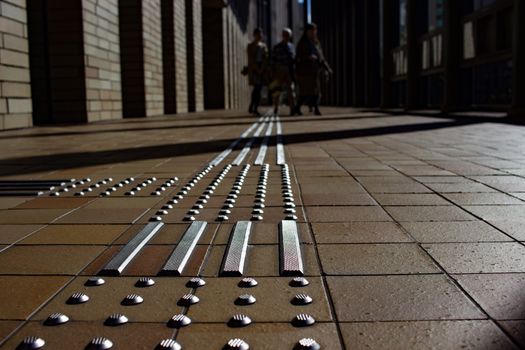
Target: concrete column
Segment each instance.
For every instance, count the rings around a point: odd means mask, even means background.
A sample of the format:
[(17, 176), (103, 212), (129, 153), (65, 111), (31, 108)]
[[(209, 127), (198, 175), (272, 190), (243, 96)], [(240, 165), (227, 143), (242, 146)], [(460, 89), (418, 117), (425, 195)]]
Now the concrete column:
[(364, 41), (364, 0), (353, 0), (352, 15), (353, 29), (352, 27), (353, 36), (352, 45), (353, 89), (353, 106), (358, 107), (363, 107), (365, 104), (365, 74), (364, 70), (365, 64), (364, 50), (365, 46)]
[(221, 6), (208, 6), (203, 4), (203, 64), (204, 76), (203, 80), (204, 88), (204, 105), (205, 109), (222, 109), (226, 108), (225, 101), (225, 70), (226, 66), (224, 62), (225, 58), (224, 53), (225, 40), (224, 23), (226, 10)]
[(513, 39), (513, 97), (510, 115), (515, 117), (519, 117), (521, 121), (525, 120), (525, 19), (525, 4), (523, 0), (514, 0)]
[(175, 114), (177, 111), (176, 62), (175, 57), (176, 53), (175, 40), (175, 13), (174, 8), (176, 0), (161, 0), (162, 37), (163, 72), (164, 107), (164, 114)]
[(365, 48), (364, 52), (365, 56), (364, 63), (365, 61), (365, 106), (370, 107), (378, 107), (380, 103), (380, 35), (380, 13), (379, 0), (365, 0), (365, 38), (364, 40)]
[(174, 22), (175, 28), (175, 65), (176, 69), (175, 73), (176, 81), (176, 113), (184, 113), (188, 112), (188, 82), (187, 75), (186, 26), (185, 1), (181, 0), (174, 0), (174, 14), (175, 18)]
[(29, 63), (26, 1), (5, 0), (0, 2), (0, 129), (8, 129), (24, 127), (28, 127), (32, 125), (32, 120), (31, 116), (32, 110)]

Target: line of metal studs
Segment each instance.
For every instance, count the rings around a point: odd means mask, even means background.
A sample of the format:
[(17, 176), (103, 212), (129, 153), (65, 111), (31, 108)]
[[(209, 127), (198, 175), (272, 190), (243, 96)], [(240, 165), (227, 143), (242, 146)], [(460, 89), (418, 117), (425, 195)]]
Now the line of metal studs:
[[(201, 301), (195, 294), (196, 289), (206, 285), (206, 281), (199, 277), (193, 277), (186, 284), (187, 288), (192, 288), (192, 293), (185, 294), (178, 301), (179, 306), (189, 307)], [(167, 323), (167, 327), (179, 329), (191, 325), (192, 321), (186, 314), (181, 313), (173, 316)], [(253, 322), (246, 314), (234, 314), (228, 322), (228, 326), (235, 328), (248, 326)], [(60, 326), (70, 321), (69, 317), (61, 313), (52, 313), (43, 323), (47, 326)], [(88, 344), (87, 349), (109, 349), (113, 348), (113, 342), (109, 339), (101, 337), (96, 337)], [(45, 340), (32, 336), (24, 339), (18, 348), (39, 349), (45, 345)], [(130, 321), (124, 314), (110, 314), (104, 322), (105, 326), (122, 326)], [(314, 324), (315, 320), (311, 315), (300, 313), (292, 319), (292, 324), (297, 327), (306, 327)], [(320, 345), (312, 338), (303, 338), (297, 342), (294, 349), (314, 350), (320, 349)], [(75, 305), (87, 303), (90, 299), (87, 294), (76, 292), (67, 299), (66, 303)], [(241, 295), (233, 302), (237, 305), (246, 306), (253, 305), (257, 299), (251, 294), (246, 293)], [(235, 338), (229, 340), (224, 349), (249, 349), (249, 345), (242, 339)], [(140, 295), (133, 293), (123, 298), (121, 305), (130, 306), (141, 304), (144, 300)], [(301, 306), (309, 304), (313, 301), (311, 297), (303, 293), (295, 296), (290, 302), (294, 305)], [(181, 345), (172, 339), (166, 339), (159, 342), (158, 349), (181, 349)], [(142, 277), (137, 280), (134, 287), (141, 288), (148, 288), (155, 286), (155, 281), (148, 277)], [(248, 289), (257, 287), (258, 281), (250, 277), (241, 279), (237, 287)], [(289, 283), (290, 287), (299, 288), (309, 286), (309, 281), (303, 277), (295, 277)], [(88, 287), (98, 287), (105, 284), (105, 280), (100, 277), (91, 277), (84, 284)]]
[[(194, 221), (196, 220), (195, 216), (200, 214), (200, 210), (204, 208), (211, 196), (231, 169), (231, 164), (227, 164), (222, 170), (209, 184), (203, 192), (199, 197), (192, 207), (186, 214), (183, 220), (186, 221)], [(195, 184), (201, 179), (198, 178)], [(210, 164), (209, 168), (212, 167)]]
[[(157, 180), (156, 177), (150, 177), (134, 187), (129, 191), (124, 194), (127, 196), (133, 196), (139, 191), (153, 183), (153, 182)], [(131, 183), (135, 179), (133, 178), (128, 178), (124, 180), (123, 180), (116, 185), (110, 188), (109, 188), (104, 192), (100, 195), (107, 196), (111, 195), (111, 193), (124, 186)]]
[(288, 163), (281, 166), (282, 187), (281, 188), (283, 197), (284, 211), (287, 220), (297, 220), (295, 205), (294, 200), (291, 183)]
[(268, 180), (269, 169), (270, 165), (266, 163), (261, 166), (260, 174), (257, 186), (251, 220), (254, 221), (262, 221), (264, 212), (265, 205)]
[(237, 176), (235, 181), (221, 209), (217, 218), (218, 221), (225, 221), (230, 220), (228, 216), (231, 212), (231, 209), (234, 208), (237, 199), (242, 189), (245, 179), (250, 168), (250, 164), (246, 164), (242, 169)]
[[(130, 184), (131, 182), (135, 180), (133, 177), (131, 177), (120, 181), (114, 185), (110, 187), (109, 187), (104, 191), (100, 193), (100, 196), (110, 196), (112, 192), (114, 192), (118, 190), (118, 189)], [(91, 192), (92, 188), (90, 188), (92, 187), (85, 189), (75, 195), (78, 195), (82, 196), (90, 192)], [(107, 183), (99, 183), (97, 187), (96, 185), (95, 188), (99, 188), (101, 184), (105, 184), (113, 181), (112, 177), (107, 179), (105, 179)]]
[(69, 190), (85, 184), (92, 181), (91, 180), (90, 178), (85, 178), (81, 180), (71, 179), (70, 182), (64, 185), (59, 187), (54, 191), (50, 192), (50, 196), (60, 196), (61, 194), (62, 193), (69, 192)]
[(174, 186), (179, 179), (177, 178), (179, 177), (173, 177), (169, 179), (168, 179), (162, 184), (155, 189), (150, 195), (155, 196), (160, 196), (162, 193), (163, 192), (167, 190), (167, 188)]
[[(175, 195), (165, 204), (157, 211), (155, 216), (151, 217), (149, 221), (151, 222), (162, 221), (162, 217), (168, 214), (171, 209), (182, 200), (201, 179), (205, 176), (213, 169), (213, 165), (209, 165), (202, 170), (190, 180), (180, 189), (176, 195)], [(170, 179), (178, 182), (178, 177), (175, 177)]]

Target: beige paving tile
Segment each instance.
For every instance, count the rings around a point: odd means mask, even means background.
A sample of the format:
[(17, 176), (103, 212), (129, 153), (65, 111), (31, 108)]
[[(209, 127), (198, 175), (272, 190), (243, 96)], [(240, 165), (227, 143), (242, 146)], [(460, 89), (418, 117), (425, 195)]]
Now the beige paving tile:
[(486, 274), (464, 275), (455, 275), (453, 276), (476, 302), (492, 317), (496, 319), (505, 320), (516, 319), (525, 320), (525, 296), (522, 291), (525, 286), (525, 274), (521, 273), (516, 273), (512, 274)]
[(396, 224), (392, 222), (354, 222), (352, 223), (313, 223), (312, 227), (317, 243), (379, 243), (412, 242), (412, 239)]
[(31, 234), (44, 226), (45, 225), (0, 225), (0, 243), (5, 244), (11, 244)]
[(524, 202), (520, 200), (503, 193), (463, 193), (459, 194), (453, 193), (448, 194), (444, 194), (444, 196), (453, 202), (459, 205), (496, 205), (525, 204)]
[(322, 268), (324, 273), (330, 275), (365, 275), (388, 274), (409, 274), (432, 273), (440, 273), (441, 271), (418, 245), (414, 244), (339, 244), (335, 245), (332, 244), (328, 245), (319, 245), (318, 247)]
[(10, 209), (18, 206), (27, 201), (33, 199), (30, 197), (4, 197), (0, 198), (0, 209)]
[(521, 347), (525, 347), (525, 321), (499, 321), (499, 323), (506, 331), (510, 333), (510, 334), (518, 343)]
[(472, 319), (484, 319), (484, 315), (454, 284), (443, 275), (408, 275), (404, 276), (347, 276), (327, 277), (328, 286), (335, 305), (335, 311), (340, 322), (370, 321), (433, 320)]
[(25, 245), (43, 244), (60, 245), (75, 244), (79, 245), (86, 244), (102, 244), (110, 244), (129, 227), (126, 225), (50, 225), (20, 241), (18, 244)]
[(478, 183), (454, 183), (452, 184), (448, 183), (444, 184), (440, 183), (430, 183), (426, 185), (433, 190), (440, 193), (479, 193), (496, 192), (496, 190), (485, 185)]
[(129, 208), (127, 209), (81, 209), (73, 212), (57, 220), (56, 222), (62, 224), (128, 224), (133, 223), (141, 217), (147, 210), (143, 208)]
[(73, 209), (78, 208), (84, 206), (94, 199), (90, 198), (76, 198), (72, 197), (66, 198), (45, 197), (41, 198), (36, 198), (32, 200), (27, 201), (17, 206), (16, 209)]
[(0, 210), (0, 224), (45, 224), (50, 223), (54, 221), (70, 211), (70, 209), (31, 209), (17, 210), (14, 209), (10, 210)]
[(364, 187), (371, 193), (383, 193), (387, 194), (406, 193), (429, 193), (433, 191), (424, 186), (420, 184), (416, 183), (404, 184), (406, 183), (394, 184), (386, 184), (378, 183), (376, 184), (365, 184)]
[(492, 321), (418, 321), (416, 322), (395, 322), (349, 323), (341, 324), (341, 328), (347, 348), (358, 349), (388, 349), (393, 350), (416, 349), (473, 349), (495, 350), (518, 349), (499, 328)]
[(16, 246), (6, 250), (0, 254), (0, 274), (19, 275), (49, 275), (76, 274), (102, 252), (105, 248), (98, 246)]
[(385, 207), (385, 210), (396, 220), (402, 222), (414, 222), (437, 221), (469, 221), (476, 220), (475, 217), (455, 206), (407, 206), (405, 207)]
[(488, 222), (504, 232), (512, 237), (517, 240), (521, 241), (525, 241), (525, 227), (522, 222), (518, 221), (508, 221), (492, 220), (488, 220)]
[(115, 209), (140, 208), (142, 209), (154, 207), (158, 203), (162, 201), (159, 197), (126, 197), (124, 198), (99, 198), (93, 201), (86, 206), (86, 209)]
[(242, 328), (232, 329), (223, 324), (198, 324), (182, 329), (178, 335), (177, 339), (185, 349), (193, 350), (208, 349), (222, 349), (229, 340), (233, 338), (238, 338), (242, 339), (248, 343), (251, 349), (270, 349), (283, 350), (292, 349), (301, 338), (313, 338), (320, 344), (322, 349), (341, 349), (341, 346), (335, 325), (330, 323), (318, 323), (311, 327), (297, 328), (289, 324), (275, 323), (259, 323)]
[(60, 276), (0, 276), (0, 298), (2, 301), (0, 304), (0, 319), (21, 320), (25, 319), (56, 293), (69, 281), (70, 277)]
[(441, 197), (435, 194), (375, 194), (374, 197), (381, 205), (388, 206), (418, 206), (441, 205), (446, 205), (451, 204), (445, 200)]
[(378, 206), (368, 207), (363, 207), (349, 206), (347, 207), (310, 207), (306, 208), (308, 219), (312, 222), (349, 222), (360, 221), (364, 222), (368, 221), (372, 222), (383, 221), (393, 221), (382, 208)]
[(525, 247), (518, 243), (505, 242), (507, 243), (456, 243), (434, 244), (425, 244), (421, 246), (449, 273), (480, 273), (503, 272), (525, 272)]
[(367, 194), (359, 194), (354, 193), (350, 194), (303, 194), (303, 200), (304, 204), (309, 206), (326, 205), (349, 206), (372, 206), (377, 204), (371, 196)]
[(401, 225), (418, 241), (422, 243), (441, 242), (480, 242), (503, 241), (512, 241), (512, 239), (489, 225), (481, 221), (464, 221), (460, 222), (402, 222)]
[(500, 206), (465, 206), (464, 208), (469, 211), (485, 220), (490, 221), (512, 221), (525, 222), (525, 205), (502, 205)]

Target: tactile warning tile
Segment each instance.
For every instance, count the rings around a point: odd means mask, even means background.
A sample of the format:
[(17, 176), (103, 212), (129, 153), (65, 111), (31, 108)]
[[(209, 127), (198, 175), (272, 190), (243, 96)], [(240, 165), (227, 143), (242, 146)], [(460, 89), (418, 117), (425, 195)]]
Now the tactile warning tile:
[(42, 324), (42, 322), (29, 322), (5, 343), (2, 349), (16, 349), (25, 338), (31, 336), (36, 336), (44, 340), (46, 344), (43, 349), (61, 350), (65, 349), (78, 350), (88, 349), (88, 345), (94, 338), (101, 337), (111, 340), (114, 349), (129, 349), (148, 350), (155, 349), (162, 339), (172, 338), (174, 330), (163, 325), (151, 323), (129, 323), (118, 327), (104, 326), (102, 322), (79, 322), (73, 320), (65, 324), (57, 326), (47, 326)]
[[(200, 302), (189, 309), (188, 316), (196, 322), (219, 322), (226, 323), (234, 314), (247, 314), (255, 323), (264, 322), (290, 322), (298, 313), (305, 313), (313, 316), (316, 321), (327, 322), (332, 320), (330, 309), (321, 278), (315, 277), (308, 278), (309, 285), (302, 287), (293, 287), (289, 285), (292, 278), (281, 277), (277, 278), (257, 277), (257, 286), (250, 288), (244, 288), (238, 287), (242, 277), (237, 278), (205, 278), (206, 285), (198, 289), (196, 295), (200, 298)], [(313, 302), (307, 305), (294, 305), (293, 300), (295, 296), (300, 294), (306, 294), (312, 298)], [(237, 297), (245, 294), (252, 295), (257, 300), (251, 305), (238, 305)]]
[[(68, 315), (72, 320), (81, 321), (96, 321), (102, 324), (107, 317), (115, 312), (126, 315), (131, 322), (152, 322), (165, 323), (175, 314), (182, 312), (182, 307), (177, 305), (178, 299), (192, 290), (185, 286), (189, 278), (171, 278), (153, 277), (155, 284), (149, 287), (140, 287), (136, 286), (139, 277), (101, 277), (106, 281), (102, 286), (85, 286), (89, 276), (77, 278), (40, 311), (35, 315), (34, 320), (45, 320), (49, 315), (58, 312)], [(143, 298), (143, 303), (136, 305), (122, 305), (123, 298), (136, 293)], [(87, 302), (80, 304), (69, 304), (68, 299), (75, 293), (84, 293), (90, 298)]]
[(209, 349), (223, 349), (229, 340), (234, 339), (243, 339), (250, 347), (250, 349), (262, 349), (289, 350), (294, 349), (297, 344), (301, 339), (306, 338), (314, 339), (321, 347), (321, 349), (327, 349), (334, 350), (343, 348), (340, 343), (335, 324), (331, 323), (317, 323), (309, 327), (299, 328), (295, 327), (290, 324), (274, 323), (255, 323), (246, 327), (233, 329), (224, 324), (195, 324), (180, 330), (177, 337), (177, 341), (182, 345), (184, 349), (192, 350)]

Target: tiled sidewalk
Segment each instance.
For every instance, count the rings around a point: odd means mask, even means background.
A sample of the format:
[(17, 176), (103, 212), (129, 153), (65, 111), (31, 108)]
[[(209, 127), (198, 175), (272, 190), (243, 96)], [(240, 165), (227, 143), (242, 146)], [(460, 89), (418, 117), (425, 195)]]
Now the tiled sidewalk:
[[(326, 109), (325, 116), (281, 117), (285, 153), (291, 184), (286, 188), (284, 167), (277, 164), (276, 138), (271, 136), (265, 162), (270, 166), (263, 179), (260, 166), (254, 165), (262, 137), (257, 139), (241, 165), (226, 169), (242, 151), (243, 141), (220, 164), (203, 173), (207, 165), (256, 121), (239, 113), (221, 111), (90, 125), (37, 128), (0, 133), (0, 187), (5, 180), (31, 180), (90, 179), (65, 192), (62, 185), (39, 196), (0, 196), (0, 348), (14, 349), (30, 335), (46, 340), (45, 349), (84, 349), (94, 337), (106, 337), (118, 348), (155, 349), (162, 339), (174, 338), (185, 349), (222, 349), (230, 339), (241, 338), (253, 349), (309, 349), (297, 343), (304, 338), (312, 338), (324, 349), (512, 349), (525, 347), (525, 127), (478, 119), (460, 120), (365, 113), (347, 109)], [(279, 223), (296, 215), (299, 246), (308, 286), (294, 288), (291, 276), (283, 275)], [(236, 223), (254, 219), (256, 204), (265, 203), (251, 230), (243, 276), (223, 277), (221, 270)], [(198, 210), (194, 219), (207, 223), (180, 276), (160, 274), (169, 256), (187, 235), (189, 210)], [(104, 267), (157, 216), (165, 223), (118, 276), (106, 276)], [(232, 315), (247, 314), (254, 323), (242, 328), (231, 327)], [(45, 322), (53, 312), (68, 315), (70, 322), (52, 327)], [(180, 312), (193, 320), (189, 327), (174, 327), (169, 319)], [(128, 324), (108, 327), (106, 319), (115, 312), (127, 316)], [(292, 319), (301, 312), (313, 316), (316, 323), (302, 328)], [(76, 306), (67, 302), (76, 291), (89, 295), (89, 301)], [(186, 293), (194, 293), (201, 301), (189, 307), (177, 302)], [(130, 294), (139, 294), (145, 302), (137, 305), (123, 305), (122, 299)], [(253, 305), (239, 305), (238, 296), (251, 293), (257, 300)], [(254, 277), (259, 284), (251, 289), (239, 286), (242, 277)], [(227, 220), (218, 218), (227, 200), (235, 198)], [(305, 293), (314, 300), (311, 304), (298, 306), (293, 297)], [(88, 278), (99, 275), (106, 281), (102, 286), (85, 286)], [(156, 285), (145, 288), (136, 285), (138, 277), (151, 277)], [(197, 275), (207, 282), (199, 289), (186, 283)], [(294, 199), (296, 213), (285, 208), (287, 192)], [(174, 203), (167, 205), (187, 185), (189, 191)], [(205, 199), (203, 195), (217, 178), (221, 179)], [(245, 176), (239, 175), (245, 164), (250, 164)], [(231, 193), (239, 185), (238, 196)]]

